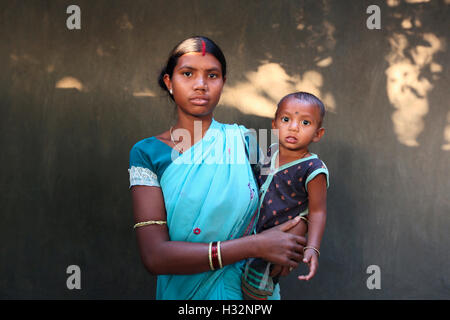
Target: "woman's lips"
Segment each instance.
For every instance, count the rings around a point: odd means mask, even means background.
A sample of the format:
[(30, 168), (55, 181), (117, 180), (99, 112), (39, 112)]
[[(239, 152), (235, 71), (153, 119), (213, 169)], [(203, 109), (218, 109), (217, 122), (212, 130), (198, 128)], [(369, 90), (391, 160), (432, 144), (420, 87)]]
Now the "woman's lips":
[(289, 143), (295, 143), (299, 140), (297, 138), (292, 136), (289, 136), (285, 138), (285, 141)]
[(201, 96), (197, 96), (199, 97), (193, 97), (189, 99), (192, 104), (194, 105), (203, 106), (208, 104), (209, 102), (209, 98), (207, 97)]

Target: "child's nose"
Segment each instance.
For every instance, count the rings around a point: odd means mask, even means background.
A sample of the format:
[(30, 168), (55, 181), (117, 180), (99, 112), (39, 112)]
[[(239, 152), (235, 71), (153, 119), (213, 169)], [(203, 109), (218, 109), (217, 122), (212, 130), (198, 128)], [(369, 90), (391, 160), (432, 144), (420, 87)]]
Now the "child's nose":
[(298, 131), (300, 126), (299, 127), (299, 123), (297, 121), (293, 121), (290, 123), (290, 127), (288, 127), (292, 130), (294, 130)]

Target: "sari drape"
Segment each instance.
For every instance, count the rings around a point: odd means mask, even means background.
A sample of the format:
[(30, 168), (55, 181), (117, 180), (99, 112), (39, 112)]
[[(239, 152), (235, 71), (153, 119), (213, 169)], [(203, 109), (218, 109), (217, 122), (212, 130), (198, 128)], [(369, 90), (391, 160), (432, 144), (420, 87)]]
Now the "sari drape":
[[(177, 157), (165, 170), (160, 180), (165, 202), (170, 240), (205, 243), (213, 241), (223, 241), (240, 237), (253, 231), (255, 214), (258, 207), (258, 189), (246, 153), (245, 137), (247, 130), (244, 126), (221, 124), (214, 120), (202, 139), (185, 152)], [(157, 281), (157, 299), (201, 299), (210, 300), (243, 299), (240, 288), (243, 260), (218, 270), (188, 275), (159, 275)]]

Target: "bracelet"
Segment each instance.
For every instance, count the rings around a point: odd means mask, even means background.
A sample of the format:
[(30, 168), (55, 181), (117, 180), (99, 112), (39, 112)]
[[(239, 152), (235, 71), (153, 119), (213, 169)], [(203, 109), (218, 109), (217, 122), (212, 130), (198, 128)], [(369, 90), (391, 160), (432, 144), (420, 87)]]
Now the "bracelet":
[(220, 241), (218, 242), (210, 242), (209, 245), (209, 249), (208, 253), (209, 263), (210, 269), (213, 271), (217, 269), (219, 269), (223, 267), (222, 262), (220, 248)]
[(212, 242), (210, 242), (209, 245), (209, 265), (211, 270), (214, 271), (214, 269), (212, 261)]
[(305, 252), (306, 249), (313, 249), (317, 254), (319, 258), (320, 256), (320, 251), (316, 248), (311, 246), (308, 246), (304, 247), (303, 251)]
[(220, 242), (219, 240), (217, 245), (218, 251), (218, 255), (219, 267), (222, 268), (223, 268), (221, 256), (220, 243)]
[(166, 221), (158, 220), (148, 220), (150, 221), (140, 222), (135, 224), (133, 228), (135, 228), (143, 226), (156, 224), (158, 225), (162, 225), (167, 223)]

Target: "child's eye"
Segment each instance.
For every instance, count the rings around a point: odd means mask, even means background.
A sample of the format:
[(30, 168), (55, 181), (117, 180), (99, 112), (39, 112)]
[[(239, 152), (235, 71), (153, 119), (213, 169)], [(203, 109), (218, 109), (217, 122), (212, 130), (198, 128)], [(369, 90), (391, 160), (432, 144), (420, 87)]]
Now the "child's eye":
[(283, 117), (281, 117), (281, 122), (288, 122), (289, 120), (289, 118), (285, 116)]
[(183, 71), (183, 75), (187, 77), (188, 77), (192, 76), (192, 72), (189, 71), (185, 71), (184, 73)]
[(303, 125), (307, 125), (311, 124), (311, 122), (307, 120), (303, 120), (302, 123)]

